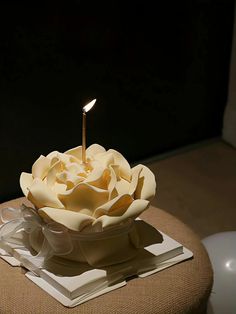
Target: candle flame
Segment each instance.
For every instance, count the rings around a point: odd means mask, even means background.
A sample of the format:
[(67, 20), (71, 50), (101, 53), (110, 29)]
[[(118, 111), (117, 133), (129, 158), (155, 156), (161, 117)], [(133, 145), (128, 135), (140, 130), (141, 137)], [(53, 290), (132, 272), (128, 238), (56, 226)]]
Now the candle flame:
[(83, 107), (83, 112), (87, 113), (94, 105), (96, 101), (96, 99), (93, 100), (89, 103)]

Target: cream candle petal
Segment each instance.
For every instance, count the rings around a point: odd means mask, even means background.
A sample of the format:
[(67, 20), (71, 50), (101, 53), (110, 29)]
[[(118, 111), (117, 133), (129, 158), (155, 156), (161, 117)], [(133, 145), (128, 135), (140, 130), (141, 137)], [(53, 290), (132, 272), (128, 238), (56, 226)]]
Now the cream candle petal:
[(134, 198), (137, 199), (150, 199), (155, 195), (156, 191), (156, 183), (154, 174), (149, 170), (150, 169), (143, 165), (142, 166), (142, 171), (141, 171), (138, 183), (136, 190), (134, 194)]
[(91, 165), (93, 168), (93, 171), (92, 171), (88, 173), (87, 174), (87, 179), (86, 177), (85, 182), (93, 182), (99, 180), (101, 178), (102, 178), (104, 170), (106, 169), (103, 167), (98, 163), (95, 166), (93, 162), (93, 166), (92, 166), (92, 162)]
[(42, 179), (46, 176), (48, 171), (50, 167), (50, 159), (42, 155), (35, 161), (35, 162), (32, 167), (32, 175), (35, 179), (37, 177)]
[(117, 196), (118, 194), (118, 193), (115, 187), (116, 185), (117, 180), (115, 170), (114, 172), (113, 166), (109, 166), (110, 172), (110, 181), (108, 185), (109, 196), (109, 200), (110, 200)]
[(113, 164), (108, 167), (111, 168), (112, 168), (116, 177), (116, 182), (118, 179), (119, 181), (121, 177), (120, 174), (120, 166), (118, 165)]
[(90, 216), (80, 213), (68, 210), (56, 208), (46, 207), (44, 207), (39, 209), (39, 214), (44, 220), (48, 220), (49, 219), (63, 225), (69, 229), (75, 231), (80, 231), (85, 227), (88, 225), (92, 224), (94, 222), (94, 218)]
[(77, 158), (75, 156), (71, 155), (71, 156), (66, 154), (60, 153), (58, 153), (58, 156), (57, 156), (60, 161), (61, 161), (65, 164), (71, 163), (73, 161), (77, 161)]
[(71, 162), (73, 163), (69, 163), (65, 165), (65, 169), (66, 169), (68, 173), (70, 173), (74, 175), (77, 175), (78, 173), (83, 171), (83, 170), (82, 166), (75, 162)]
[(107, 189), (109, 181), (110, 171), (109, 169), (106, 169), (99, 164), (95, 167), (94, 166), (94, 162), (93, 165), (94, 169), (89, 173), (88, 174), (87, 178), (85, 178), (84, 183), (86, 183), (99, 188), (103, 189)]
[(85, 168), (83, 165), (83, 168), (87, 175), (87, 177), (92, 176), (93, 176), (93, 173), (100, 169), (101, 173), (104, 169), (106, 169), (99, 161), (95, 160), (91, 160), (89, 159), (88, 163), (87, 161)]
[(72, 155), (68, 155), (57, 151), (52, 151), (54, 152), (49, 153), (46, 157), (50, 159), (51, 161), (51, 166), (54, 162), (53, 161), (55, 158), (56, 162), (60, 160), (65, 162), (69, 162), (71, 158), (72, 157), (73, 157)]
[(124, 194), (126, 195), (118, 195), (117, 197), (110, 201), (97, 208), (94, 213), (94, 217), (97, 218), (103, 215), (116, 216), (121, 216), (127, 209), (133, 201), (133, 198), (128, 194)]
[(56, 163), (59, 161), (60, 161), (66, 165), (74, 162), (78, 162), (78, 159), (72, 155), (69, 155), (61, 153), (57, 151), (55, 151), (51, 153), (46, 156), (51, 159), (51, 167)]
[(71, 155), (75, 157), (79, 160), (81, 161), (82, 159), (82, 146), (78, 146), (78, 147), (73, 148), (66, 151), (64, 154)]
[(65, 184), (70, 186), (70, 188), (72, 184), (73, 186), (73, 187), (80, 183), (84, 181), (84, 177), (76, 175), (67, 171), (63, 171), (63, 172), (57, 174), (56, 176), (58, 181)]
[(96, 160), (100, 162), (104, 167), (109, 167), (109, 165), (114, 164), (114, 157), (112, 153), (104, 152), (106, 153), (100, 153), (95, 155)]
[(89, 184), (84, 183), (80, 183), (72, 190), (68, 191), (63, 194), (58, 195), (60, 201), (64, 204), (65, 208), (70, 209), (68, 210), (78, 211), (84, 208), (89, 208), (87, 209), (93, 210), (99, 206), (103, 204), (108, 201), (109, 193), (107, 190), (100, 189), (96, 187), (88, 185)]
[(20, 178), (20, 186), (25, 196), (27, 197), (27, 196), (29, 192), (29, 188), (32, 184), (33, 182), (33, 178), (32, 174), (28, 173), (22, 172)]
[(129, 192), (130, 187), (130, 183), (126, 180), (122, 178), (118, 181), (117, 180), (115, 187), (119, 195), (124, 194), (128, 194)]
[(57, 194), (65, 193), (67, 189), (67, 185), (65, 184), (63, 184), (55, 182), (54, 186), (52, 188), (53, 191)]
[(106, 151), (105, 148), (100, 145), (96, 144), (93, 144), (89, 146), (86, 150), (86, 152), (87, 156), (92, 157), (90, 156), (95, 156), (97, 154), (102, 153)]
[(129, 194), (132, 195), (133, 195), (135, 191), (137, 188), (138, 183), (140, 174), (143, 168), (142, 165), (138, 165), (136, 166), (131, 169), (132, 175), (131, 184), (130, 182), (129, 190)]
[(108, 153), (112, 153), (112, 154), (114, 157), (114, 164), (118, 164), (120, 167), (120, 176), (129, 181), (130, 181), (131, 177), (131, 169), (129, 164), (125, 158), (120, 153), (115, 150), (111, 149), (110, 149), (106, 152)]
[(58, 172), (62, 172), (64, 167), (62, 162), (61, 161), (57, 161), (49, 170), (47, 176), (47, 183), (49, 186), (53, 186), (55, 184), (57, 177)]
[(59, 153), (58, 151), (53, 151), (49, 153), (46, 157), (50, 159), (51, 160), (55, 157), (57, 157)]
[(134, 200), (128, 208), (123, 215), (119, 216), (109, 216), (105, 215), (101, 216), (94, 221), (93, 223), (94, 227), (96, 224), (101, 224), (103, 229), (111, 226), (120, 224), (130, 218), (134, 219), (140, 215), (149, 205), (149, 201), (145, 200)]
[(32, 184), (29, 188), (29, 192), (28, 196), (29, 200), (39, 208), (42, 207), (48, 206), (58, 208), (64, 208), (64, 206), (60, 201), (58, 198), (56, 193), (46, 184), (40, 179), (36, 178), (37, 179), (34, 179)]

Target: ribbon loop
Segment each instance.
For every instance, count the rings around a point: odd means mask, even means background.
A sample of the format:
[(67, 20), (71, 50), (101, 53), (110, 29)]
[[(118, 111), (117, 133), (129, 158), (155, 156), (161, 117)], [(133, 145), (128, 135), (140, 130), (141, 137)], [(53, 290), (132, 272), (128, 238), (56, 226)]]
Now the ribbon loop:
[(0, 210), (0, 218), (3, 223), (5, 223), (15, 219), (18, 219), (22, 217), (22, 213), (21, 209), (7, 208), (2, 208), (4, 209)]
[[(21, 256), (20, 260), (21, 264), (32, 271), (37, 274), (39, 268), (43, 267), (44, 262), (54, 256), (62, 256), (70, 253), (73, 249), (73, 243), (67, 228), (59, 224), (54, 222), (46, 224), (37, 213), (35, 209), (22, 205), (20, 209), (6, 208), (0, 210), (0, 217), (4, 224), (0, 226), (0, 247), (1, 247), (10, 254), (14, 256), (14, 248), (17, 248), (20, 243), (23, 247), (25, 244), (25, 237), (20, 235), (24, 234), (28, 235), (27, 239), (28, 243), (34, 232), (40, 232), (43, 236), (41, 248), (36, 256)], [(18, 255), (17, 259), (19, 259)]]
[(9, 240), (12, 236), (16, 235), (17, 232), (21, 229), (22, 229), (23, 224), (24, 220), (20, 218), (18, 219), (12, 220), (7, 222), (1, 226), (0, 231), (0, 240), (5, 241)]
[(73, 250), (73, 246), (72, 241), (70, 235), (69, 237), (68, 229), (63, 226), (58, 224), (54, 222), (47, 224), (46, 228), (43, 228), (43, 233), (53, 250), (56, 256), (57, 255), (64, 255), (68, 254)]

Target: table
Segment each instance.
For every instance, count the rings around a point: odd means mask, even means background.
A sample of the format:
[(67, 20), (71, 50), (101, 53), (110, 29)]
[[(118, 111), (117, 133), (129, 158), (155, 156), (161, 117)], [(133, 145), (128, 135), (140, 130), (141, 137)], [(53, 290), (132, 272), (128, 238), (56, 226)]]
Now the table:
[[(71, 309), (66, 308), (34, 284), (24, 276), (22, 268), (18, 267), (13, 268), (4, 261), (0, 259), (0, 314), (23, 313), (51, 313), (55, 314), (60, 313), (71, 313), (108, 314), (116, 313), (120, 314), (141, 313), (149, 314), (160, 313), (162, 314), (205, 313), (207, 301), (211, 291), (213, 280), (212, 268), (207, 254), (197, 235), (184, 224), (173, 216), (169, 214), (165, 211), (151, 206), (148, 210), (141, 215), (141, 218), (181, 243), (193, 252), (194, 258), (169, 268), (143, 279), (133, 279), (127, 282), (126, 286), (104, 295)], [(0, 208), (7, 207), (19, 207), (23, 202), (27, 203), (26, 198), (20, 198), (1, 204)]]

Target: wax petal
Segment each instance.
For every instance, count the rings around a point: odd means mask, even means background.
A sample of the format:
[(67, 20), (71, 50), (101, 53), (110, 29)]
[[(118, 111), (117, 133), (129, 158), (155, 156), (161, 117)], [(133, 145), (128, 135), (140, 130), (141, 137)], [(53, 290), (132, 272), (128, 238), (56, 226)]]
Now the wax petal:
[(93, 144), (89, 146), (86, 150), (86, 155), (90, 157), (94, 156), (99, 153), (102, 153), (106, 151), (105, 148), (100, 145), (96, 144)]
[(37, 179), (34, 179), (32, 184), (29, 189), (28, 199), (38, 208), (44, 207), (46, 206), (58, 208), (64, 208), (63, 204), (62, 204), (58, 198), (56, 193), (45, 183), (40, 179), (36, 178)]
[(118, 197), (118, 193), (115, 187), (117, 182), (117, 180), (115, 172), (113, 168), (113, 166), (109, 166), (110, 172), (110, 181), (108, 185), (109, 196), (109, 200), (110, 200), (116, 197), (117, 195)]
[(100, 162), (104, 167), (109, 167), (109, 165), (114, 164), (114, 157), (112, 153), (104, 152), (106, 153), (100, 153), (96, 154), (95, 159), (96, 160)]
[(73, 189), (62, 194), (58, 195), (60, 201), (64, 204), (65, 208), (70, 209), (68, 210), (78, 211), (84, 208), (88, 208), (88, 209), (93, 211), (96, 208), (101, 205), (108, 201), (109, 193), (107, 190), (100, 189), (96, 187), (88, 185), (89, 184), (84, 183), (80, 183)]
[(43, 179), (46, 175), (49, 169), (51, 160), (48, 158), (42, 155), (35, 161), (35, 162), (32, 167), (32, 175), (34, 178), (38, 178), (36, 177)]
[(88, 172), (86, 182), (90, 182), (99, 180), (99, 178), (101, 178), (105, 169), (106, 168), (102, 166), (99, 162), (95, 161), (94, 161), (90, 163), (92, 170), (91, 172)]
[(65, 154), (74, 156), (75, 157), (79, 160), (81, 161), (82, 159), (82, 146), (78, 146), (78, 147), (73, 148), (66, 151)]
[(132, 195), (133, 195), (135, 191), (137, 188), (138, 183), (140, 174), (143, 168), (143, 166), (139, 164), (139, 165), (136, 166), (131, 169), (132, 175), (131, 184), (130, 182), (129, 190), (129, 194)]
[(104, 167), (98, 165), (98, 166), (94, 168), (90, 174), (89, 173), (87, 177), (84, 181), (84, 183), (88, 183), (90, 185), (103, 189), (107, 189), (109, 181), (110, 170), (108, 169), (104, 169)]
[(130, 166), (128, 162), (120, 153), (115, 150), (111, 149), (110, 149), (106, 152), (108, 153), (112, 153), (112, 154), (114, 158), (114, 164), (118, 164), (120, 167), (120, 176), (125, 179), (129, 181), (130, 181), (131, 177), (131, 170)]
[(65, 165), (65, 169), (69, 172), (75, 175), (76, 175), (80, 172), (84, 171), (84, 168), (82, 167), (83, 166), (75, 162), (71, 162), (73, 163), (69, 163)]
[(50, 163), (50, 168), (54, 166), (54, 165), (60, 161), (61, 162), (65, 165), (69, 163), (71, 163), (71, 158), (78, 160), (74, 157), (69, 155), (63, 154), (57, 151), (54, 151), (46, 156), (49, 158), (50, 158), (51, 162)]
[(117, 191), (119, 195), (124, 194), (128, 194), (129, 192), (130, 187), (130, 183), (126, 180), (122, 178), (118, 181), (117, 181), (115, 186)]
[(28, 173), (22, 172), (20, 178), (20, 186), (25, 196), (27, 197), (27, 196), (29, 192), (29, 190), (28, 190), (30, 186), (31, 186), (33, 182), (33, 178), (32, 174)]
[(58, 156), (59, 152), (57, 151), (53, 151), (49, 153), (46, 157), (50, 159), (54, 159), (53, 158)]
[(57, 158), (65, 164), (67, 164), (71, 162), (72, 161), (78, 161), (78, 160), (75, 156), (71, 155), (71, 156), (67, 154), (59, 153), (58, 152)]
[(81, 182), (85, 181), (84, 180), (84, 177), (76, 175), (67, 171), (63, 171), (63, 172), (57, 174), (57, 180), (61, 183), (63, 183), (67, 185), (68, 189), (70, 189), (72, 188)]
[(80, 231), (86, 226), (93, 223), (94, 219), (90, 216), (76, 212), (63, 209), (54, 208), (48, 207), (44, 207), (38, 210), (39, 214), (44, 220), (48, 220), (48, 218), (58, 223), (63, 225), (69, 229), (75, 231)]
[(55, 182), (55, 183), (52, 188), (52, 189), (56, 194), (60, 194), (66, 192), (67, 188), (67, 185), (65, 184), (63, 184)]
[(123, 215), (123, 214), (127, 209), (130, 205), (132, 203), (133, 199), (129, 194), (124, 194), (126, 195), (118, 195), (117, 197), (110, 201), (97, 208), (94, 213), (94, 217), (97, 218), (103, 215), (116, 216), (118, 216)]
[(121, 177), (120, 174), (120, 166), (119, 165), (111, 164), (113, 165), (108, 166), (112, 168), (116, 177), (116, 182), (118, 179), (119, 181)]
[(154, 196), (156, 191), (156, 183), (154, 174), (146, 166), (142, 165), (142, 170), (141, 170), (139, 178), (138, 183), (136, 190), (134, 194), (134, 198), (137, 199), (148, 199), (148, 200)]
[(63, 171), (64, 167), (62, 162), (61, 161), (57, 161), (49, 170), (47, 176), (47, 183), (49, 186), (53, 186), (55, 184), (57, 177), (58, 171), (59, 173)]
[(102, 224), (102, 227), (103, 229), (114, 225), (117, 225), (125, 221), (130, 218), (134, 219), (140, 215), (148, 206), (149, 205), (149, 201), (145, 200), (134, 200), (122, 216), (111, 216), (105, 215), (101, 216), (95, 220), (93, 224), (94, 226), (97, 224)]

